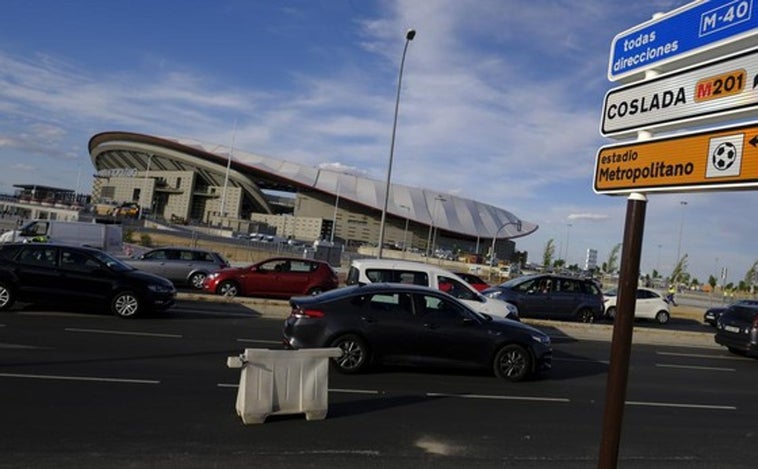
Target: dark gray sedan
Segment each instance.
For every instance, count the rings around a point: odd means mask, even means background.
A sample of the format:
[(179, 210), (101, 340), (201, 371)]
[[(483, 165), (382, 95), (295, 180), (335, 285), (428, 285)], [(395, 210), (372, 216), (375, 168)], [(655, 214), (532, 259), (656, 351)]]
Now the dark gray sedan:
[(518, 322), (477, 313), (452, 296), (438, 290), (414, 285), (391, 283), (373, 283), (368, 285), (344, 287), (313, 296), (290, 298), (291, 314), (286, 320), (283, 331), (285, 345), (293, 349), (331, 347), (340, 347), (344, 355), (333, 360), (337, 369), (344, 373), (356, 373), (366, 369), (372, 363), (392, 363), (455, 367), (471, 367), (486, 370), (509, 381), (518, 381), (551, 367), (552, 349), (549, 336), (535, 328)]

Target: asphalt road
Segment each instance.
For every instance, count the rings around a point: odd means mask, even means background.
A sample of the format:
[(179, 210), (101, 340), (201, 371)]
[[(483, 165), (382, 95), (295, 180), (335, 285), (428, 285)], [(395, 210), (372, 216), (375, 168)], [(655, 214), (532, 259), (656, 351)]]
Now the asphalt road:
[[(241, 304), (182, 301), (164, 317), (125, 320), (76, 307), (64, 311), (30, 307), (0, 315), (0, 467), (345, 467), (541, 467), (581, 468), (597, 466), (610, 343), (592, 335), (605, 325), (574, 325), (575, 333), (568, 327), (544, 327), (554, 338), (554, 369), (543, 377), (522, 383), (507, 383), (490, 376), (451, 370), (383, 368), (356, 377), (329, 373), (329, 416), (323, 421), (306, 421), (302, 415), (271, 416), (264, 424), (244, 425), (234, 409), (240, 370), (226, 368), (226, 358), (249, 348), (278, 348), (282, 320), (266, 306), (251, 309)], [(620, 467), (754, 467), (752, 460), (756, 441), (758, 361), (735, 356), (712, 345), (637, 343), (633, 349), (619, 460)]]

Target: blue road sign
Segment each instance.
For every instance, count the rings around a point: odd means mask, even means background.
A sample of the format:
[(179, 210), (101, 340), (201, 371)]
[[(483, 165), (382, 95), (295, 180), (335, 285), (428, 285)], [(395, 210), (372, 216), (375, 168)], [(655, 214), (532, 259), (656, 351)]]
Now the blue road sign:
[(693, 2), (621, 33), (616, 36), (612, 42), (608, 73), (609, 80), (616, 81), (655, 68), (660, 68), (667, 64), (710, 50), (755, 37), (758, 33), (758, 15), (755, 10), (754, 0), (714, 0)]

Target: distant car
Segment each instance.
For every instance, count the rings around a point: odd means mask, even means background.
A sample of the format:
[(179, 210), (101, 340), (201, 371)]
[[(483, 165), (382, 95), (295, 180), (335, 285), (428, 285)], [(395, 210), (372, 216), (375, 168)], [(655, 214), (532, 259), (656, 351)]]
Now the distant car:
[(189, 286), (195, 289), (202, 289), (204, 280), (210, 272), (229, 267), (230, 263), (224, 256), (217, 252), (203, 249), (184, 247), (163, 247), (150, 250), (142, 254), (126, 260), (128, 264), (138, 269), (153, 273), (167, 278), (179, 286)]
[(727, 347), (730, 352), (737, 354), (758, 357), (758, 306), (746, 305), (730, 305), (720, 316), (717, 320), (716, 327), (715, 342), (723, 346)]
[(721, 306), (709, 308), (704, 314), (704, 323), (708, 324), (715, 327), (718, 319), (729, 307), (733, 305), (754, 306), (758, 306), (758, 300), (743, 299), (735, 302), (728, 305)]
[[(642, 287), (638, 287), (636, 293), (634, 317), (637, 319), (654, 319), (660, 324), (666, 324), (670, 318), (670, 305), (659, 293), (651, 289)], [(616, 318), (617, 290), (613, 289), (603, 293), (605, 308), (605, 316), (610, 319)]]
[(107, 253), (93, 248), (43, 243), (14, 243), (0, 245), (0, 311), (9, 310), (15, 301), (38, 302), (54, 302), (81, 301), (109, 308), (112, 313), (123, 318), (131, 318), (149, 311), (163, 311), (175, 303), (176, 290), (173, 284), (167, 279), (150, 273), (139, 271)]
[(482, 291), (492, 286), (480, 277), (474, 274), (462, 272), (453, 272), (468, 283), (478, 291)]
[(329, 347), (340, 347), (343, 351), (342, 356), (333, 360), (337, 370), (346, 373), (357, 373), (376, 363), (395, 363), (480, 368), (511, 381), (518, 381), (551, 367), (552, 349), (549, 336), (535, 328), (518, 322), (477, 313), (461, 301), (439, 290), (412, 284), (388, 283), (372, 283), (365, 285), (348, 286), (313, 297), (295, 297), (290, 299), (291, 314), (285, 321), (283, 332), (285, 345), (294, 349)]
[(592, 322), (602, 318), (604, 309), (602, 292), (593, 280), (554, 274), (535, 274), (515, 278), (481, 292), (486, 296), (506, 301), (517, 306), (521, 317), (546, 318), (552, 319), (575, 320), (583, 322)]
[(212, 273), (205, 279), (203, 290), (209, 293), (230, 296), (260, 296), (286, 298), (297, 295), (315, 295), (338, 287), (338, 278), (336, 273), (328, 263), (321, 261), (301, 258), (275, 257), (249, 266), (236, 268), (226, 268)]

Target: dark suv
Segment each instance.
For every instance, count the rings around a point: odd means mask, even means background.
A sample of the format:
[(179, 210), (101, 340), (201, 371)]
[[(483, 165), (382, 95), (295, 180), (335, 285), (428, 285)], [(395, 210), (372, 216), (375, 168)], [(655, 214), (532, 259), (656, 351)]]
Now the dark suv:
[(16, 300), (30, 302), (51, 302), (78, 301), (100, 305), (120, 317), (129, 318), (151, 310), (165, 310), (175, 303), (176, 289), (170, 281), (162, 277), (135, 269), (107, 253), (93, 248), (41, 243), (12, 243), (0, 245), (0, 311), (9, 310)]
[(548, 318), (552, 319), (575, 320), (583, 322), (592, 322), (603, 317), (603, 296), (601, 290), (593, 280), (553, 274), (536, 274), (519, 277), (487, 289), (482, 292), (486, 296), (506, 301), (517, 306), (521, 317)]

